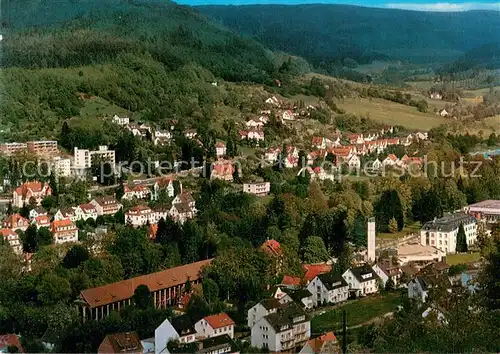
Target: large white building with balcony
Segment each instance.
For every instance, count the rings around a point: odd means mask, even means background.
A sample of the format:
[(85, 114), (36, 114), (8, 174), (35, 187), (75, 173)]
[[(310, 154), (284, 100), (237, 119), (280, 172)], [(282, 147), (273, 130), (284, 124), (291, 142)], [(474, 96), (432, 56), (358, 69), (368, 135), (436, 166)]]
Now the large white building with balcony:
[(263, 317), (254, 324), (251, 329), (251, 345), (258, 348), (267, 348), (270, 352), (291, 351), (297, 348), (301, 348), (309, 339), (311, 334), (310, 319), (303, 309), (295, 303), (291, 302), (285, 307), (279, 309), (275, 312), (269, 314)]
[(101, 145), (103, 146), (99, 146), (98, 150), (78, 149), (76, 146), (74, 149), (74, 168), (90, 168), (95, 160), (101, 159), (102, 161), (109, 162), (113, 167), (115, 164), (115, 150), (109, 150), (106, 145)]
[(463, 225), (466, 237), (467, 246), (469, 246), (475, 243), (477, 238), (477, 219), (473, 216), (460, 212), (456, 213), (446, 214), (441, 218), (430, 221), (424, 224), (421, 230), (421, 244), (435, 247), (445, 253), (456, 253), (457, 237), (460, 225)]

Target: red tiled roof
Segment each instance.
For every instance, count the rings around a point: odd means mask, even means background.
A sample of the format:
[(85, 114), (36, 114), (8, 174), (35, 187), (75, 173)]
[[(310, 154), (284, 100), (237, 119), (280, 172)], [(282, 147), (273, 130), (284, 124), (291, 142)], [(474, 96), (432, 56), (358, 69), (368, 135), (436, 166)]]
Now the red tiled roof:
[(0, 230), (0, 234), (5, 238), (9, 236), (16, 235), (18, 234), (14, 231), (8, 228), (1, 228)]
[(142, 212), (152, 212), (151, 208), (145, 205), (138, 205), (130, 209), (127, 213), (128, 214), (139, 214)]
[(312, 144), (315, 145), (321, 145), (323, 142), (323, 137), (313, 137), (312, 140)]
[(3, 225), (5, 227), (11, 228), (15, 226), (17, 226), (20, 221), (24, 224), (28, 224), (28, 220), (23, 217), (18, 213), (16, 213), (9, 216), (4, 220)]
[(26, 182), (24, 183), (20, 186), (15, 189), (15, 190), (18, 195), (22, 195), (25, 196), (27, 191), (30, 190), (36, 193), (38, 193), (42, 191), (44, 185), (41, 182), (35, 181), (31, 182)]
[(393, 161), (397, 161), (397, 159), (398, 159), (396, 155), (392, 154), (390, 154), (386, 157)]
[(4, 334), (0, 335), (0, 349), (2, 349), (10, 346), (14, 346), (18, 348), (19, 353), (24, 353), (24, 349), (22, 348), (21, 344), (17, 335), (13, 334)]
[(266, 243), (265, 241), (261, 247), (263, 251), (267, 253), (274, 256), (278, 256), (282, 254), (281, 246), (279, 242), (275, 240), (267, 240)]
[(229, 161), (220, 161), (222, 162), (218, 162), (214, 163), (214, 168), (217, 175), (232, 175), (234, 171), (234, 169), (232, 163)]
[(94, 205), (90, 203), (85, 203), (87, 204), (81, 204), (79, 207), (85, 212), (95, 212), (96, 210), (95, 206)]
[(299, 277), (287, 275), (284, 275), (283, 279), (281, 283), (285, 285), (290, 285), (299, 286), (301, 282), (301, 278)]
[(52, 222), (51, 227), (52, 231), (55, 232), (60, 228), (63, 227), (71, 227), (76, 228), (76, 227), (72, 221), (68, 219), (64, 219), (62, 220), (56, 220)]
[(330, 272), (332, 270), (332, 266), (331, 265), (323, 264), (304, 264), (303, 266), (306, 271), (305, 277), (307, 281), (310, 281), (316, 277), (317, 275)]
[(201, 276), (200, 272), (202, 268), (210, 264), (213, 259), (209, 259), (201, 261), (137, 277), (106, 285), (81, 291), (80, 295), (83, 300), (86, 301), (89, 307), (94, 308), (129, 299), (133, 296), (135, 289), (140, 285), (146, 285), (149, 289), (152, 292), (184, 284), (190, 279), (191, 281), (198, 280)]
[(214, 329), (215, 329), (227, 326), (233, 325), (236, 323), (225, 313), (220, 313), (218, 314), (204, 317), (204, 320), (207, 321), (210, 326)]
[(35, 220), (38, 225), (46, 225), (50, 224), (50, 218), (46, 215), (42, 215), (35, 217)]
[(226, 146), (225, 143), (221, 142), (217, 142), (216, 145), (217, 148), (224, 148)]
[(314, 353), (320, 353), (323, 347), (325, 342), (332, 342), (336, 343), (337, 342), (337, 338), (335, 336), (333, 332), (328, 332), (316, 338), (309, 340), (308, 342), (312, 349), (313, 349)]
[(167, 176), (156, 179), (156, 183), (160, 186), (168, 186), (168, 184), (174, 181), (174, 176), (172, 175), (168, 176)]

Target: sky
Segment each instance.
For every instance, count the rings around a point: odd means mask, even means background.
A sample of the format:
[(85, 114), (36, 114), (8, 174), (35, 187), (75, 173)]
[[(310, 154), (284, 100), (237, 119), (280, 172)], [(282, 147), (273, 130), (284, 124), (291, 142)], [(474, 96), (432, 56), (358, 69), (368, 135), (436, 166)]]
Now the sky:
[(444, 1), (420, 0), (330, 0), (173, 0), (179, 4), (192, 5), (208, 5), (212, 4), (223, 5), (229, 4), (234, 5), (259, 4), (311, 4), (315, 3), (346, 4), (372, 7), (391, 8), (412, 10), (421, 11), (459, 11), (478, 10), (483, 9), (500, 11), (500, 2), (497, 0), (480, 0), (476, 1), (472, 0)]

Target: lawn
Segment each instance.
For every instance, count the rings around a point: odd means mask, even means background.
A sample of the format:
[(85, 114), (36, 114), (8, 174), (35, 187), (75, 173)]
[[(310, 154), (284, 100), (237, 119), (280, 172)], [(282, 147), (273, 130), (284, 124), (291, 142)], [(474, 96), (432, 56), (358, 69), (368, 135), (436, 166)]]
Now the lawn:
[(403, 228), (401, 231), (394, 233), (381, 233), (377, 234), (377, 238), (382, 239), (397, 239), (402, 238), (406, 236), (411, 233), (417, 233), (420, 231), (421, 225), (419, 222), (413, 224)]
[(346, 310), (347, 323), (347, 327), (357, 326), (373, 319), (384, 315), (395, 310), (397, 306), (401, 304), (401, 296), (399, 292), (392, 292), (363, 298), (359, 300), (349, 301), (344, 304), (322, 314), (312, 318), (311, 323), (311, 330), (312, 334), (320, 334), (331, 330), (336, 331), (342, 327), (342, 310)]
[(442, 124), (448, 124), (451, 119), (444, 118), (431, 113), (426, 113), (418, 112), (416, 108), (381, 99), (350, 98), (336, 104), (341, 108), (348, 112), (360, 116), (367, 116), (372, 119), (390, 125), (402, 125), (409, 129), (420, 130), (425, 131)]
[(446, 263), (450, 265), (460, 264), (464, 264), (477, 262), (480, 258), (481, 256), (479, 252), (472, 252), (474, 253), (460, 254), (455, 254), (447, 255), (446, 258)]

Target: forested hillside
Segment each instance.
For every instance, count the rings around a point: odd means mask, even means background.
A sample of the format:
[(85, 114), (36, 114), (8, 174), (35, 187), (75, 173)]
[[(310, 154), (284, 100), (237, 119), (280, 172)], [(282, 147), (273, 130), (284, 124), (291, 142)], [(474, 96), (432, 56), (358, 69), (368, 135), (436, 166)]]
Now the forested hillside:
[(43, 1), (13, 0), (8, 9), (11, 25), (2, 42), (1, 55), (3, 95), (0, 105), (0, 123), (2, 127), (18, 134), (9, 138), (28, 138), (27, 134), (41, 134), (47, 138), (53, 137), (52, 132), (60, 126), (61, 120), (76, 116), (85, 103), (77, 97), (79, 93), (102, 97), (112, 103), (154, 121), (171, 117), (211, 116), (204, 108), (222, 100), (217, 89), (210, 84), (215, 80), (244, 81), (259, 83), (272, 83), (279, 75), (278, 68), (286, 56), (277, 56), (255, 41), (241, 37), (207, 19), (191, 8), (178, 5), (172, 2), (100, 0), (66, 1)]
[(454, 73), (467, 71), (473, 69), (495, 69), (500, 68), (500, 42), (495, 43), (489, 43), (473, 49), (467, 52), (458, 59), (449, 65), (445, 65), (443, 71), (449, 73)]
[(271, 5), (233, 6), (202, 6), (197, 8), (203, 13), (238, 32), (258, 39), (270, 47), (303, 56), (315, 64), (327, 67), (333, 63), (342, 63), (345, 58), (355, 59), (359, 64), (388, 57), (392, 59), (421, 63), (430, 62), (448, 62), (457, 58), (466, 51), (490, 42), (500, 34), (500, 16), (495, 11), (474, 11), (459, 13), (420, 12), (390, 9), (380, 9), (341, 5), (328, 5), (316, 4), (292, 6)]

